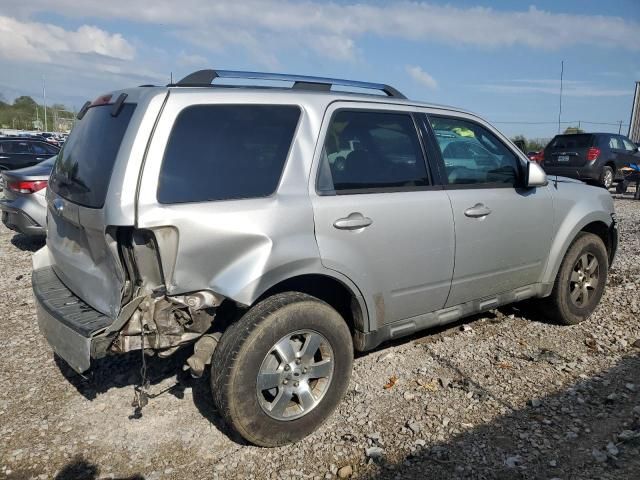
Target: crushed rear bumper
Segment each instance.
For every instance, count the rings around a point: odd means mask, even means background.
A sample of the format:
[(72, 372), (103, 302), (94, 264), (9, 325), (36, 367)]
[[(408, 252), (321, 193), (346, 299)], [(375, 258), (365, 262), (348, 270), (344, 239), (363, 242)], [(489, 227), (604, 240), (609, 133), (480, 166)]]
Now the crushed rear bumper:
[(90, 369), (92, 358), (99, 358), (105, 354), (98, 349), (104, 346), (104, 342), (100, 342), (97, 337), (114, 321), (110, 318), (92, 308), (69, 290), (57, 276), (50, 265), (33, 271), (32, 276), (32, 284), (36, 305), (39, 328), (46, 339), (57, 355), (64, 359), (77, 373), (82, 373)]

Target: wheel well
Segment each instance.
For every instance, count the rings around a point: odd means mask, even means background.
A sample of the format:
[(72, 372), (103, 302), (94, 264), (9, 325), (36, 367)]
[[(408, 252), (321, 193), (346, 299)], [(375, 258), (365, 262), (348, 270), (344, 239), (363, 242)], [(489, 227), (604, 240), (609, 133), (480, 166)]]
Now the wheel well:
[(611, 247), (612, 249), (611, 240), (609, 234), (609, 227), (605, 223), (600, 221), (596, 221), (588, 224), (584, 226), (581, 230), (581, 232), (586, 232), (594, 234), (601, 238), (607, 250), (609, 258), (611, 257)]
[(616, 168), (615, 163), (612, 161), (608, 161), (605, 165), (605, 166), (609, 166), (614, 172), (615, 174)]
[(310, 274), (293, 277), (283, 281), (275, 285), (262, 294), (256, 303), (263, 299), (278, 293), (290, 291), (294, 291), (308, 294), (326, 302), (338, 311), (344, 319), (352, 332), (356, 329), (364, 332), (364, 316), (359, 303), (351, 290), (341, 282), (331, 277), (317, 274)]

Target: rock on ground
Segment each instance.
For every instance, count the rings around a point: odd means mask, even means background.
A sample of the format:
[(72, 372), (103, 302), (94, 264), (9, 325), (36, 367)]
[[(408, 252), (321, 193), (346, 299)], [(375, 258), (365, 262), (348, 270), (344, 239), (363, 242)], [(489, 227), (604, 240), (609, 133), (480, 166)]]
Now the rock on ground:
[[(0, 386), (0, 478), (120, 478), (139, 475), (149, 479), (207, 478), (290, 479), (321, 479), (350, 474), (354, 478), (578, 478), (637, 479), (640, 463), (640, 319), (640, 202), (616, 199), (621, 238), (619, 252), (601, 305), (587, 322), (573, 327), (556, 326), (526, 306), (501, 308), (442, 329), (428, 331), (356, 357), (350, 389), (336, 412), (316, 433), (295, 445), (272, 449), (248, 446), (227, 430), (212, 406), (207, 380), (193, 380), (182, 371), (185, 353), (168, 359), (148, 358), (151, 381), (149, 404), (136, 416), (131, 406), (140, 366), (139, 354), (102, 362), (93, 378), (83, 379), (57, 360), (38, 331), (30, 285), (30, 256), (40, 245), (0, 227)], [(383, 388), (392, 376), (397, 380), (390, 388)]]

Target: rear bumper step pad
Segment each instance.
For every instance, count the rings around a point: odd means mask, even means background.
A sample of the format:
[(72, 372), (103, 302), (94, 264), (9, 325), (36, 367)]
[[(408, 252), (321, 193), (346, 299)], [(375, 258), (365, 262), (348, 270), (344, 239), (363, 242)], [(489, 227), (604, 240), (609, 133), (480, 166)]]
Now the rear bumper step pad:
[(55, 352), (61, 357), (75, 370), (80, 373), (89, 369), (91, 364), (92, 342), (94, 336), (112, 324), (113, 320), (92, 308), (69, 290), (56, 275), (52, 267), (46, 267), (32, 272), (32, 283), (36, 304), (39, 328)]

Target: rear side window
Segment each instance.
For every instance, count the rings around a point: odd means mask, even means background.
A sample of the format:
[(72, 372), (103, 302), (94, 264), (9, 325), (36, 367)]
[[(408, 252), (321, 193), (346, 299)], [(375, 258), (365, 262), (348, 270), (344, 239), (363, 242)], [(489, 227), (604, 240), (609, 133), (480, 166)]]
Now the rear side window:
[(577, 149), (588, 148), (592, 146), (593, 136), (588, 134), (572, 134), (568, 135), (561, 135), (557, 136), (552, 140), (550, 144), (550, 148), (555, 149)]
[(77, 122), (59, 154), (48, 185), (59, 195), (75, 203), (92, 208), (102, 208), (116, 158), (123, 138), (135, 108), (135, 104), (125, 103), (117, 116), (111, 116), (112, 105), (90, 107), (83, 118)]
[(159, 178), (158, 201), (165, 204), (263, 197), (273, 194), (278, 185), (300, 116), (300, 110), (297, 106), (277, 105), (198, 105), (183, 110), (177, 118), (168, 141)]
[(11, 141), (7, 142), (3, 142), (2, 147), (2, 153), (21, 154), (31, 154), (32, 152), (30, 146), (28, 142), (20, 141)]
[(400, 191), (429, 185), (426, 166), (414, 123), (411, 114), (362, 111), (341, 110), (334, 114), (327, 132), (318, 182), (318, 191), (322, 193), (334, 193), (341, 194), (377, 191)]
[(611, 136), (609, 140), (609, 147), (612, 149), (623, 150), (624, 148), (623, 144), (620, 138), (613, 136)]

